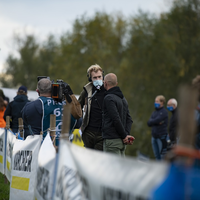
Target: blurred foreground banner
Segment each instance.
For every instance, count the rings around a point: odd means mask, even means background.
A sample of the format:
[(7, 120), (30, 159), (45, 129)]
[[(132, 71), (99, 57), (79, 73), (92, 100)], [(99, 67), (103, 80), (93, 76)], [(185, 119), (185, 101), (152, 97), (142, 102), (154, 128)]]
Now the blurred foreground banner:
[(37, 200), (41, 200), (52, 199), (52, 194), (54, 182), (54, 177), (56, 158), (56, 151), (54, 147), (51, 139), (49, 134), (48, 132), (41, 146), (38, 157), (38, 168), (37, 172), (36, 191), (36, 196)]
[[(85, 199), (82, 192), (82, 186), (79, 174), (77, 170), (77, 166), (74, 160), (69, 147), (71, 147), (70, 143), (65, 141), (66, 140), (61, 140), (60, 142), (58, 158), (57, 173), (56, 179), (55, 182), (55, 187), (54, 200), (65, 200), (63, 199), (78, 200)], [(76, 145), (72, 145), (78, 148), (84, 149)]]
[(5, 129), (1, 128), (0, 129), (0, 171), (3, 175), (4, 173), (4, 164), (5, 154), (4, 156), (5, 152)]
[(43, 135), (36, 135), (32, 136), (28, 136), (25, 141), (19, 140), (15, 143), (13, 150), (12, 161), (12, 169), (10, 185), (10, 200), (27, 200), (27, 199), (31, 200), (35, 200), (35, 196), (36, 178), (37, 174), (38, 158), (39, 149), (41, 144), (42, 136)]
[[(6, 154), (0, 153), (1, 156), (6, 155), (6, 168), (5, 173), (8, 179), (10, 175), (10, 200), (42, 200), (47, 199), (52, 200), (62, 200), (66, 199), (77, 200), (146, 200), (151, 198), (152, 191), (165, 180), (169, 170), (169, 165), (164, 162), (152, 162), (154, 161), (143, 162), (130, 157), (120, 157), (116, 155), (88, 149), (73, 144), (65, 140), (61, 139), (59, 148), (57, 154), (48, 133), (41, 145), (42, 135), (28, 136), (24, 141), (16, 139), (12, 132), (8, 131), (7, 138), (7, 143)], [(2, 141), (6, 142), (3, 138), (4, 132), (0, 130), (0, 150), (2, 150)], [(2, 171), (3, 164), (2, 164), (1, 169)]]
[[(58, 170), (56, 189), (57, 195), (55, 199), (67, 199), (69, 193), (77, 194), (77, 199), (100, 200), (108, 200), (112, 199), (119, 200), (142, 200), (149, 199), (153, 188), (154, 188), (163, 181), (166, 176), (169, 167), (166, 163), (150, 162), (146, 163), (130, 158), (123, 158), (116, 155), (101, 152), (82, 148), (64, 141), (61, 141)], [(81, 186), (82, 193), (79, 191)], [(58, 195), (62, 193), (62, 197)], [(81, 185), (79, 180), (81, 180)]]
[(15, 135), (11, 132), (13, 131), (7, 130), (7, 136), (6, 151), (6, 161), (5, 174), (7, 178), (9, 181), (10, 183), (11, 178), (11, 174), (12, 164), (11, 159), (12, 161), (13, 148), (17, 140)]

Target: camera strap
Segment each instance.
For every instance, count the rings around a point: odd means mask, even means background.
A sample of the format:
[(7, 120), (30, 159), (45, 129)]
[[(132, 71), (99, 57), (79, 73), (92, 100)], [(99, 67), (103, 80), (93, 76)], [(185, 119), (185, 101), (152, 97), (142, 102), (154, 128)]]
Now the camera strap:
[(94, 97), (97, 92), (97, 90), (95, 90), (91, 97), (89, 97), (90, 100)]

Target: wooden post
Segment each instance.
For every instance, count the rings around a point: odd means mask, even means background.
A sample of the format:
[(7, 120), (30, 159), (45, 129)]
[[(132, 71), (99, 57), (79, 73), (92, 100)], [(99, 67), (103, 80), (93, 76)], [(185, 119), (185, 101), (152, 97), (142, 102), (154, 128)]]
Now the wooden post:
[(6, 116), (6, 129), (10, 129), (10, 119), (11, 117), (10, 116)]
[(24, 138), (24, 132), (23, 119), (22, 118), (18, 118), (18, 128), (20, 135), (20, 137)]
[(69, 135), (70, 125), (71, 117), (71, 113), (70, 108), (71, 110), (71, 105), (67, 103), (67, 104), (63, 106), (63, 112), (62, 125), (61, 138), (64, 139), (69, 140)]
[(196, 110), (198, 104), (197, 99), (198, 101), (197, 94), (198, 94), (197, 91), (188, 86), (185, 86), (180, 88), (179, 97), (179, 105), (178, 109), (179, 109), (178, 119), (179, 121), (178, 134), (180, 138), (179, 145), (181, 146), (185, 146), (189, 148), (194, 148), (194, 143), (196, 134), (196, 130), (197, 126), (195, 118), (195, 108)]
[(50, 116), (50, 135), (54, 145), (55, 147), (55, 143), (56, 131), (56, 115), (52, 114)]

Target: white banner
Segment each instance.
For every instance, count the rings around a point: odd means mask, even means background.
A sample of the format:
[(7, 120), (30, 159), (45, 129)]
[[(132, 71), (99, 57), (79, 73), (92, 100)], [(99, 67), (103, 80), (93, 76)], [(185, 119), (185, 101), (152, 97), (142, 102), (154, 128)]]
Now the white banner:
[(12, 159), (12, 165), (10, 187), (10, 200), (35, 200), (35, 193), (36, 181), (38, 162), (38, 155), (41, 144), (42, 139), (42, 135), (35, 135), (33, 136), (28, 136), (25, 141), (20, 140), (14, 145)]
[[(58, 160), (57, 173), (56, 182), (56, 186), (54, 196), (54, 200), (63, 200), (67, 199), (72, 200), (79, 200), (84, 199), (81, 192), (82, 192), (82, 185), (79, 177), (77, 171), (77, 169), (71, 154), (68, 142), (65, 141), (61, 139), (60, 142)], [(82, 149), (84, 148), (79, 147)], [(78, 145), (73, 145), (76, 146)]]
[(55, 166), (56, 152), (49, 134), (48, 132), (41, 146), (38, 157), (38, 169), (37, 173), (36, 190), (36, 196), (37, 200), (43, 200), (52, 199), (52, 192), (54, 180)]
[[(120, 157), (114, 154), (104, 153), (97, 151), (86, 149), (73, 145), (68, 144), (70, 151), (66, 148), (64, 152), (68, 151), (68, 155), (64, 154), (63, 157), (67, 162), (72, 156), (76, 164), (76, 167), (81, 178), (83, 185), (83, 190), (84, 194), (88, 200), (108, 200), (112, 199), (117, 200), (139, 200), (137, 199), (145, 200), (150, 198), (151, 193), (152, 189), (162, 181), (166, 176), (169, 167), (167, 163), (150, 162), (144, 163), (140, 161), (136, 160), (132, 158), (127, 158)], [(69, 156), (69, 152), (73, 153)], [(61, 169), (59, 169), (60, 174)]]
[(5, 151), (5, 129), (1, 128), (0, 129), (0, 173), (4, 174), (4, 165), (5, 153), (4, 155)]
[[(37, 200), (52, 199), (52, 192), (54, 200), (62, 200), (66, 199), (73, 200), (111, 200), (109, 199), (116, 200), (145, 200), (150, 199), (151, 191), (164, 180), (167, 174), (169, 166), (164, 162), (142, 162), (129, 157), (120, 157), (116, 155), (83, 148), (61, 139), (60, 142), (58, 157), (56, 154), (48, 133), (40, 149), (42, 136), (37, 135), (33, 136), (28, 136), (26, 140), (24, 141), (17, 140), (13, 148), (10, 190), (10, 200), (24, 200), (26, 199), (35, 200), (35, 192), (36, 194)], [(12, 137), (12, 133), (8, 135), (8, 141), (11, 141)], [(55, 177), (55, 171), (57, 172)]]
[(6, 152), (6, 163), (5, 174), (7, 178), (9, 181), (10, 183), (11, 177), (11, 172), (12, 164), (11, 160), (13, 151), (14, 144), (15, 144), (17, 140), (15, 135), (13, 134), (11, 130), (7, 130), (7, 137)]

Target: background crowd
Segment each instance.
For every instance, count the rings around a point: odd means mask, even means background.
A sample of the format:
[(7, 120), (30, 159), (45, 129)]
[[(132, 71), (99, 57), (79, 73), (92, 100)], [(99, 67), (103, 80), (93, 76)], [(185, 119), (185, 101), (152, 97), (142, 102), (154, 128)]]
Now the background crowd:
[(163, 94), (167, 100), (173, 97), (178, 100), (177, 92), (180, 85), (184, 83), (191, 83), (192, 79), (199, 73), (199, 50), (200, 46), (199, 37), (200, 34), (199, 13), (200, 0), (177, 0), (173, 5), (169, 11), (158, 16), (141, 12), (125, 18), (121, 13), (110, 15), (103, 12), (97, 12), (94, 16), (90, 17), (83, 15), (75, 20), (71, 30), (59, 36), (51, 35), (43, 42), (39, 42), (36, 36), (30, 35), (23, 37), (19, 35), (14, 38), (13, 41), (16, 52), (19, 56), (9, 55), (6, 61), (4, 74), (1, 75), (0, 81), (3, 87), (15, 88), (17, 86), (24, 85), (31, 90), (35, 90), (36, 84), (36, 77), (39, 75), (49, 75), (53, 80), (62, 79), (67, 81), (73, 89), (74, 94), (79, 94), (83, 87), (87, 82), (86, 71), (91, 64), (97, 63), (104, 69), (104, 73), (114, 72), (118, 78), (118, 83), (129, 104), (129, 110), (133, 120), (131, 135), (140, 139), (135, 141), (135, 143), (125, 150), (128, 155), (136, 156), (138, 152), (142, 153), (154, 159), (151, 142), (151, 129), (146, 125), (153, 110), (152, 106), (157, 95)]

